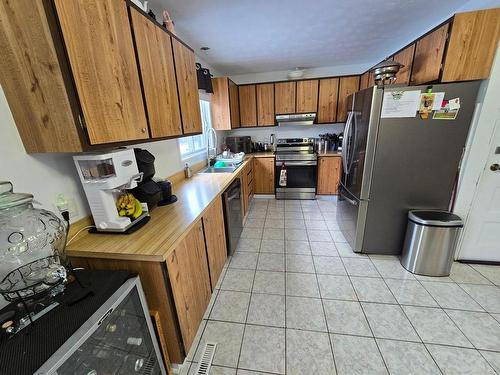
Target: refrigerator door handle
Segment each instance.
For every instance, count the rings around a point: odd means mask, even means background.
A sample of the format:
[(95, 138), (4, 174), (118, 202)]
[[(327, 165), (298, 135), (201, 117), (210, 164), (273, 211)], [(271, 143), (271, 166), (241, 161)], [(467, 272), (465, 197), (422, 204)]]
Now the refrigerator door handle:
[(348, 116), (344, 132), (344, 137), (345, 145), (343, 145), (342, 150), (342, 159), (344, 171), (345, 174), (348, 174), (348, 168), (347, 161), (349, 153), (348, 152), (348, 148), (349, 142), (348, 144), (349, 135), (351, 124), (353, 112), (348, 112)]

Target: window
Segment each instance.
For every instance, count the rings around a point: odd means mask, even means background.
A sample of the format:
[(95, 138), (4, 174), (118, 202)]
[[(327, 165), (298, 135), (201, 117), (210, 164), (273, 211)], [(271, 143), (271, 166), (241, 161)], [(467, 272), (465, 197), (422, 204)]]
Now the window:
[(206, 150), (206, 134), (208, 129), (212, 127), (211, 119), (210, 106), (210, 102), (206, 100), (200, 100), (201, 116), (203, 133), (199, 135), (184, 137), (179, 139), (179, 147), (182, 159), (186, 159), (193, 155), (201, 152)]

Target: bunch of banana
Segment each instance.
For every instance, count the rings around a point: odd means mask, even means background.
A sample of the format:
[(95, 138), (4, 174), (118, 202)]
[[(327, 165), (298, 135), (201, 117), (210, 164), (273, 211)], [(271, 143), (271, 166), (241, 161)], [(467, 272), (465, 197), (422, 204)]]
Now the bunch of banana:
[(118, 198), (116, 204), (117, 209), (119, 214), (119, 216), (123, 217), (127, 216), (133, 219), (136, 219), (141, 215), (143, 211), (141, 203), (130, 193), (122, 193)]

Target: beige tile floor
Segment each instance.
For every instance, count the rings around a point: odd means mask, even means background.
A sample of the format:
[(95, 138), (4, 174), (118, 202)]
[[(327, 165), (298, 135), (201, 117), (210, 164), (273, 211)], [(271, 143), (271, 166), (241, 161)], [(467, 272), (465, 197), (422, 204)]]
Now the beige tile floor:
[(183, 374), (195, 374), (198, 360), (206, 342), (218, 342), (211, 372), (212, 375), (301, 374), (500, 374), (500, 267), (454, 263), (450, 277), (436, 278), (417, 276), (407, 272), (393, 256), (369, 256), (353, 253), (336, 224), (336, 201), (282, 201), (255, 198), (235, 255), (227, 263), (190, 353), (182, 369)]

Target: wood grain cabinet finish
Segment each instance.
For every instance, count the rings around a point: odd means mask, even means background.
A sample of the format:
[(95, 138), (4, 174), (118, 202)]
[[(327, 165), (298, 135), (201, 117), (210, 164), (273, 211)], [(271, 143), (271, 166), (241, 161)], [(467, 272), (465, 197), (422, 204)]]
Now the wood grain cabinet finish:
[(212, 124), (213, 128), (217, 130), (229, 130), (240, 127), (239, 100), (238, 86), (227, 77), (217, 77), (212, 79), (213, 92), (211, 104)]
[(446, 23), (416, 42), (413, 64), (410, 82), (413, 85), (422, 84), (435, 81), (439, 79), (448, 31), (449, 24)]
[[(83, 152), (82, 143), (85, 139), (85, 134), (78, 123), (79, 110), (76, 95), (68, 86), (72, 86), (70, 70), (63, 57), (61, 60), (63, 42), (57, 35), (52, 36), (51, 29), (55, 24), (55, 19), (45, 10), (43, 1), (24, 0), (0, 1), (0, 81), (26, 151), (30, 153), (51, 152)], [(29, 20), (29, 27), (26, 27), (26, 20)]]
[(489, 77), (491, 68), (499, 40), (500, 32), (500, 8), (456, 14), (454, 17), (443, 70), (442, 81), (447, 82), (468, 80), (485, 79)]
[(241, 127), (253, 127), (257, 126), (257, 114), (256, 91), (256, 85), (243, 85), (238, 87), (239, 91), (239, 103), (240, 123)]
[(347, 77), (340, 77), (339, 88), (338, 104), (337, 115), (337, 122), (345, 122), (347, 118), (347, 97), (353, 93), (358, 91), (360, 78), (359, 76), (349, 76)]
[(275, 102), (274, 83), (269, 83), (267, 84), (256, 84), (257, 106), (257, 126), (275, 126)]
[(224, 217), (222, 204), (222, 200), (220, 197), (215, 200), (202, 217), (204, 234), (205, 234), (206, 247), (210, 279), (212, 290), (214, 290), (218, 281), (227, 258), (227, 249), (225, 232)]
[(319, 80), (305, 80), (297, 82), (296, 95), (296, 113), (306, 113), (317, 112), (318, 108), (318, 92)]
[(275, 84), (275, 110), (276, 114), (288, 114), (296, 112), (296, 82), (280, 82)]
[(340, 183), (341, 175), (341, 157), (322, 157), (320, 156), (318, 160), (318, 173), (317, 190), (317, 194), (322, 195), (329, 195), (338, 194), (338, 188)]
[(172, 253), (166, 258), (167, 269), (171, 287), (184, 346), (185, 352), (189, 352), (195, 336), (211, 297), (211, 290), (203, 230), (201, 221), (200, 219), (193, 227)]
[(339, 78), (329, 78), (327, 79), (321, 79), (319, 82), (319, 89), (318, 110), (317, 123), (333, 123), (337, 121), (337, 106), (339, 90)]
[(182, 135), (182, 126), (173, 56), (171, 38), (168, 34), (132, 7), (130, 11), (138, 57), (151, 133), (152, 138)]
[(369, 77), (371, 73), (368, 71), (366, 72), (360, 76), (360, 88), (358, 89), (362, 90), (365, 89), (369, 87)]
[(93, 0), (54, 0), (55, 5), (81, 106), (84, 116), (88, 134), (91, 144), (101, 144), (150, 138), (142, 96), (126, 3), (121, 0), (112, 0), (104, 2)]
[(253, 197), (254, 191), (253, 166), (253, 162), (249, 162), (244, 168), (241, 172), (240, 178), (241, 180), (242, 207), (243, 217), (245, 218), (249, 211), (251, 201)]
[(275, 179), (274, 175), (275, 165), (275, 161), (274, 157), (257, 157), (259, 158), (254, 158), (253, 163), (254, 192), (256, 194), (274, 194), (274, 189)]
[(393, 56), (393, 60), (400, 63), (404, 65), (398, 72), (396, 75), (396, 83), (401, 84), (408, 85), (410, 81), (410, 76), (412, 68), (415, 49), (415, 44), (411, 44), (411, 45), (397, 53)]
[(179, 98), (183, 129), (183, 134), (194, 134), (202, 132), (201, 114), (198, 89), (194, 52), (176, 38), (172, 38), (172, 42)]

